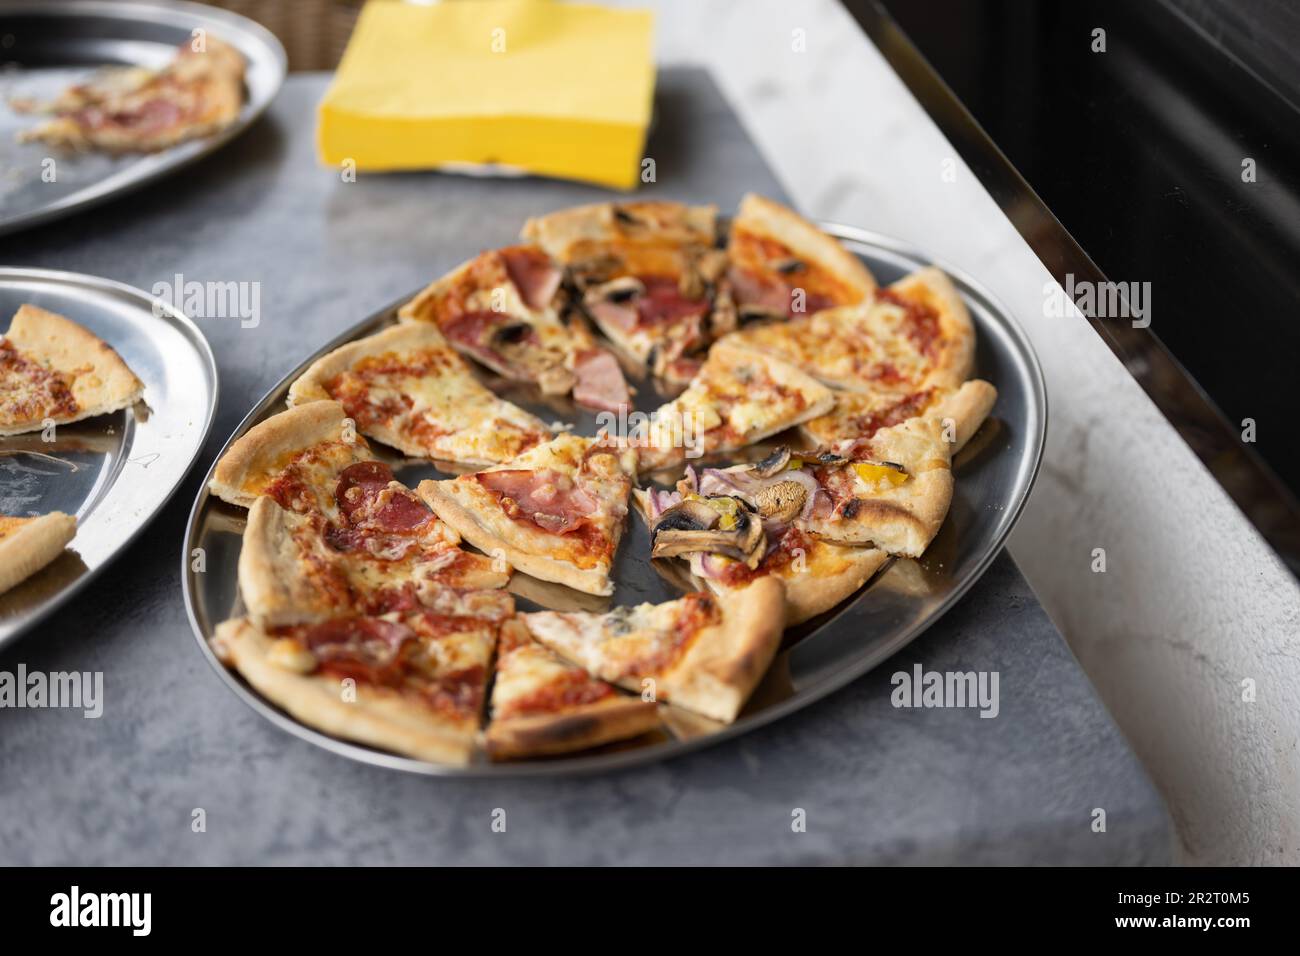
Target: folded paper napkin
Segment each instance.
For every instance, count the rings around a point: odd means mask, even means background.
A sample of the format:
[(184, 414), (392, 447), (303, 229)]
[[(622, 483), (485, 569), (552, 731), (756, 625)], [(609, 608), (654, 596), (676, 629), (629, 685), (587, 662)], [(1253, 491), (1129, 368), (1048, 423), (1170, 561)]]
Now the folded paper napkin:
[(637, 184), (654, 91), (653, 18), (649, 11), (621, 10), (549, 0), (455, 0), (431, 6), (374, 0), (363, 9), (337, 73), (319, 108), (318, 145), (322, 162), (332, 165), (354, 164), (357, 171), (407, 170), (473, 164), (492, 164), (627, 189)]

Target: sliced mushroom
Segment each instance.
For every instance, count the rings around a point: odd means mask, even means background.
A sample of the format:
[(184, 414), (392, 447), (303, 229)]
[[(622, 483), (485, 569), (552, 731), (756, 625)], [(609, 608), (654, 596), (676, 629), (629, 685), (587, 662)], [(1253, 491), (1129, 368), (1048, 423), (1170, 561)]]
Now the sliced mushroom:
[(751, 473), (760, 478), (772, 477), (785, 469), (789, 462), (791, 457), (790, 449), (786, 446), (780, 446), (765, 458), (751, 465)]
[(808, 497), (808, 489), (798, 481), (784, 480), (763, 487), (755, 494), (755, 502), (760, 516), (764, 519), (786, 524), (793, 522), (802, 512)]
[(652, 526), (652, 558), (664, 558), (699, 552), (718, 554), (746, 563), (751, 568), (756, 567), (766, 551), (766, 539), (761, 522), (754, 517), (742, 500), (725, 496), (713, 498), (689, 498), (663, 512)]
[(807, 267), (803, 261), (794, 257), (790, 257), (775, 261), (771, 265), (774, 270), (783, 275), (790, 275), (795, 273), (804, 271)]
[(645, 286), (641, 281), (631, 276), (623, 276), (587, 289), (583, 300), (588, 303), (603, 301), (624, 304), (645, 293)]

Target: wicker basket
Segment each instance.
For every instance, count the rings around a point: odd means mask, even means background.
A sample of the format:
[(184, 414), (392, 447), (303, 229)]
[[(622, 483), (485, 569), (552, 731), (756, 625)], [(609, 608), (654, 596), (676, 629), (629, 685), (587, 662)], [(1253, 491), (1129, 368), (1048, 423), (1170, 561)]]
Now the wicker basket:
[(275, 34), (286, 49), (290, 71), (332, 70), (337, 66), (365, 0), (205, 0), (212, 5), (238, 13), (261, 24)]

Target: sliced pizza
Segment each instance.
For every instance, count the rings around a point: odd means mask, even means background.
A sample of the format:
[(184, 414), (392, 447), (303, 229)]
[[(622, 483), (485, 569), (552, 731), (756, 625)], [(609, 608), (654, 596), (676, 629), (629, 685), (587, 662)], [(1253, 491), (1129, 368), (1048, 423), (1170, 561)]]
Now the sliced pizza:
[(81, 326), (65, 317), (25, 303), (17, 310), (0, 344), (0, 435), (12, 435), (44, 429), (48, 424), (64, 424), (128, 408), (141, 398), (145, 387), (112, 347)]
[(785, 589), (785, 627), (794, 626), (829, 610), (856, 592), (884, 565), (889, 556), (878, 548), (837, 545), (823, 541), (793, 526), (793, 511), (768, 508), (766, 515), (740, 495), (699, 495), (693, 476), (679, 483), (679, 490), (648, 489), (635, 491), (638, 507), (650, 530), (654, 561), (686, 561), (694, 582), (700, 582), (726, 601), (761, 577), (772, 576), (782, 581)]
[(832, 410), (835, 402), (832, 391), (791, 364), (747, 349), (732, 347), (726, 339), (715, 344), (699, 374), (682, 394), (653, 413), (642, 433), (629, 437), (637, 447), (639, 467), (646, 472), (679, 463), (685, 459), (738, 450)]
[[(266, 627), (317, 622), (341, 615), (404, 612), (437, 605), (449, 599), (447, 594), (505, 587), (511, 573), (507, 563), (461, 549), (459, 535), (436, 517), (415, 494), (393, 478), (392, 470), (379, 461), (362, 461), (342, 469), (333, 485), (333, 500), (318, 510), (290, 511), (272, 493), (258, 498), (250, 509), (238, 566), (240, 592), (251, 619)], [(510, 598), (488, 595), (478, 599), (489, 605)]]
[(840, 243), (784, 205), (751, 193), (744, 197), (730, 227), (727, 248), (728, 259), (727, 282), (740, 321), (767, 318), (783, 319), (869, 300), (877, 284), (867, 267)]
[(620, 607), (606, 614), (548, 611), (519, 615), (535, 639), (597, 677), (656, 700), (671, 703), (724, 722), (733, 722), (770, 663), (780, 642), (784, 621), (783, 588), (777, 577), (756, 578), (746, 589), (725, 599), (702, 591), (666, 603)]
[(562, 322), (556, 307), (563, 271), (539, 248), (532, 244), (486, 251), (437, 280), (398, 310), (401, 319), (433, 323), (455, 349), (508, 379), (535, 384), (544, 395), (572, 394), (578, 403), (614, 412), (630, 402), (627, 386), (615, 357), (598, 345), (593, 334), (579, 323)]
[(220, 131), (238, 118), (243, 100), (244, 58), (234, 47), (208, 35), (201, 44), (186, 40), (168, 66), (156, 71), (138, 67), (110, 68), (69, 89), (48, 105), (21, 101), (15, 104), (20, 111), (54, 113), (53, 118), (19, 135), (19, 142), (38, 142), (62, 148), (100, 150), (112, 153), (152, 152)]
[(328, 734), (416, 758), (455, 765), (467, 764), (475, 748), (499, 620), (424, 611), (402, 615), (336, 618), (309, 625), (266, 629), (243, 617), (220, 624), (213, 639), (214, 650), (225, 663), (243, 676), (256, 691), (303, 723)]
[(76, 530), (76, 517), (60, 512), (53, 512), (31, 517), (0, 515), (0, 594), (5, 593), (54, 561), (72, 540)]
[(927, 267), (879, 291), (867, 303), (830, 309), (783, 323), (755, 325), (727, 336), (728, 344), (761, 352), (788, 361), (832, 387), (903, 398), (934, 389), (954, 389), (969, 376), (972, 367), (974, 333), (966, 306), (946, 275), (937, 269)]
[(340, 403), (326, 400), (296, 405), (257, 424), (232, 444), (215, 467), (208, 486), (213, 494), (230, 503), (247, 509), (263, 494), (272, 497), (287, 509), (298, 512), (331, 511), (335, 485), (341, 472), (349, 466), (375, 457)]
[(501, 557), (514, 567), (543, 580), (559, 583), (590, 594), (609, 595), (614, 591), (609, 574), (624, 527), (635, 464), (634, 453), (588, 438), (564, 433), (545, 445), (537, 446), (509, 464), (449, 480), (421, 482), (418, 491), (439, 517), (479, 550)]
[(343, 346), (316, 361), (289, 389), (288, 399), (290, 406), (325, 399), (337, 400), (362, 433), (406, 454), (477, 466), (503, 463), (552, 437), (548, 428), (536, 417), (499, 397), (479, 382), (433, 324), (403, 323)]
[(618, 692), (612, 685), (593, 677), (582, 668), (566, 662), (532, 639), (526, 627), (516, 618), (501, 627), (490, 703), (491, 715), (484, 739), (486, 750), (493, 759), (516, 759), (561, 754), (635, 737), (655, 729), (659, 724), (657, 704)]
[(924, 415), (938, 421), (955, 457), (984, 422), (996, 401), (997, 391), (989, 382), (976, 379), (965, 382), (956, 391), (934, 387), (907, 394), (884, 392), (836, 392), (834, 408), (826, 414), (803, 423), (801, 430), (812, 447), (826, 447), (857, 439), (869, 439), (882, 429), (898, 425), (911, 418)]
[(688, 382), (700, 362), (692, 355), (708, 344), (717, 332), (734, 328), (734, 313), (719, 286), (727, 264), (726, 253), (717, 247), (716, 209), (711, 206), (693, 207), (674, 202), (650, 201), (625, 203), (601, 203), (568, 209), (527, 221), (522, 234), (563, 265), (575, 292), (575, 302), (633, 366), (672, 382)]

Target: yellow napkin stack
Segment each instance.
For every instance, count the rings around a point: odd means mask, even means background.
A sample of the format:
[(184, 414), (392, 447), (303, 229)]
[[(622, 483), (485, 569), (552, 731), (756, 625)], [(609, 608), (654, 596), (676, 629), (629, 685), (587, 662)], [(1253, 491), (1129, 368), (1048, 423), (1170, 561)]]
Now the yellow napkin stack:
[(318, 144), (322, 162), (336, 166), (351, 160), (360, 171), (419, 169), (455, 164), (500, 164), (546, 175), (590, 181), (628, 190), (636, 184), (652, 105), (655, 74), (652, 41), (653, 17), (648, 11), (622, 10), (545, 0), (454, 0), (429, 7), (374, 0), (363, 9), (333, 82), (319, 107)]

